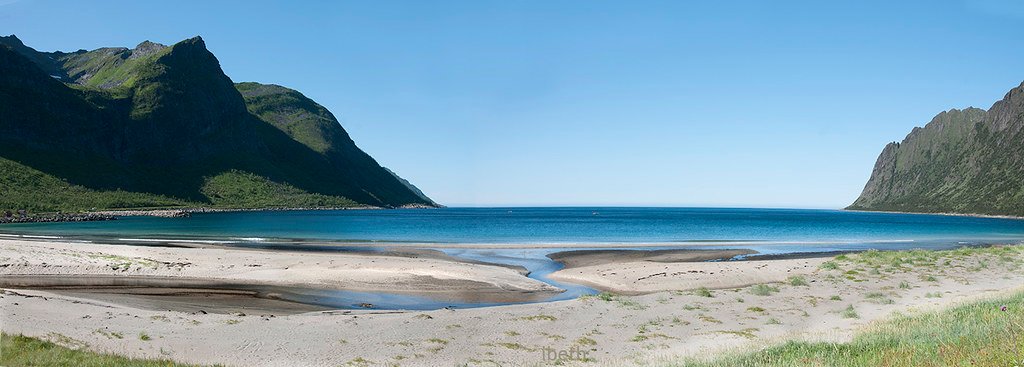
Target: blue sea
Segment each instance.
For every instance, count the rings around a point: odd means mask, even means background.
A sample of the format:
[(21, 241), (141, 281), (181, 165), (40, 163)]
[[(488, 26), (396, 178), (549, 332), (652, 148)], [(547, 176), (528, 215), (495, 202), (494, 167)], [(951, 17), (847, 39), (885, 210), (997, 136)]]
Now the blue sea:
[[(567, 291), (544, 301), (567, 299), (597, 292), (589, 287), (552, 281), (547, 276), (562, 266), (546, 257), (550, 253), (572, 249), (605, 248), (657, 249), (687, 247), (702, 248), (747, 248), (766, 254), (851, 251), (870, 249), (892, 250), (918, 248), (939, 249), (988, 244), (1024, 243), (1024, 220), (958, 216), (795, 209), (579, 207), (567, 208), (526, 208), (517, 207), (374, 210), (230, 212), (195, 214), (189, 218), (126, 217), (115, 221), (97, 222), (10, 224), (0, 225), (0, 234), (110, 243), (162, 245), (177, 242), (215, 243), (226, 246), (323, 251), (378, 251), (390, 245), (435, 248), (453, 256), (482, 261), (523, 266), (531, 272), (529, 276)], [(294, 289), (284, 294), (292, 300), (339, 308), (353, 308), (369, 299), (380, 309), (434, 309), (442, 307), (476, 307), (493, 305), (395, 294)], [(449, 244), (469, 244), (473, 246), (445, 246)]]
[(713, 244), (832, 250), (918, 246), (922, 247), (947, 246), (969, 243), (1024, 242), (1024, 220), (957, 216), (798, 209), (579, 207), (567, 208), (517, 208), (454, 208), (430, 209), (235, 212), (195, 214), (190, 218), (129, 217), (115, 221), (97, 222), (9, 224), (0, 226), (0, 233), (99, 237), (133, 239), (175, 239), (235, 242), (275, 240), (297, 240), (348, 243), (422, 243), (523, 244), (640, 244), (663, 245)]

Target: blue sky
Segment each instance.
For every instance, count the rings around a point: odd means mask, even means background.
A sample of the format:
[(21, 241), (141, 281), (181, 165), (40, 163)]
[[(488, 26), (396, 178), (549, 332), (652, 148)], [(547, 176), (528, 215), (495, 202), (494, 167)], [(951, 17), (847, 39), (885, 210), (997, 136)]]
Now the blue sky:
[(1024, 3), (1017, 1), (805, 1), (750, 1), (696, 2), (594, 1), (311, 2), (201, 1), (192, 2), (0, 0), (0, 34), (16, 34), (28, 44), (43, 51), (135, 45), (145, 39), (167, 44), (200, 34), (233, 80), (281, 84), (299, 90), (333, 111), (361, 148), (414, 183), (438, 201), (450, 205), (646, 205), (669, 206), (843, 207), (857, 197), (880, 150), (943, 110), (972, 106), (987, 108), (1024, 79)]

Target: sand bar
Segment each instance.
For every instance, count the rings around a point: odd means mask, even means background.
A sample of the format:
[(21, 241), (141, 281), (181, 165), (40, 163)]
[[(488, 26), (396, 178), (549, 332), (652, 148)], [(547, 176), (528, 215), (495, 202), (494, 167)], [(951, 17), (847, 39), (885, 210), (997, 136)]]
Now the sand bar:
[[(207, 281), (207, 288), (218, 288), (208, 284), (219, 283), (265, 285), (358, 291), (421, 294), (444, 296), (464, 295), (475, 301), (499, 301), (531, 295), (554, 295), (562, 290), (525, 276), (521, 269), (444, 258), (428, 253), (423, 256), (405, 253), (399, 256), (385, 254), (273, 251), (207, 247), (199, 248), (151, 247), (64, 242), (56, 240), (40, 241), (0, 239), (0, 285), (23, 287), (49, 287), (66, 286), (85, 287), (83, 280), (115, 279), (141, 281), (178, 280), (192, 287)], [(96, 286), (133, 285), (98, 282)]]

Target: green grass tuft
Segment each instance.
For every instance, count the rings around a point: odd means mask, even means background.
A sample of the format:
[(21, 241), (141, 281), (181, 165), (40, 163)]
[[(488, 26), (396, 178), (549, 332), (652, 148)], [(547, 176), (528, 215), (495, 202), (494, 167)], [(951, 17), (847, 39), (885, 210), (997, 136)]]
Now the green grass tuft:
[(127, 366), (136, 367), (174, 367), (197, 366), (197, 365), (178, 363), (164, 359), (139, 359), (67, 348), (45, 340), (19, 335), (0, 334), (0, 366), (60, 366), (103, 367)]
[(750, 290), (752, 294), (760, 296), (767, 296), (771, 295), (780, 291), (779, 287), (772, 286), (765, 284), (760, 284), (753, 286)]
[[(973, 303), (942, 311), (909, 316), (900, 316), (873, 324), (858, 334), (849, 343), (811, 342), (792, 341), (755, 352), (730, 355), (709, 362), (687, 361), (671, 364), (675, 366), (710, 367), (738, 366), (743, 367), (835, 366), (852, 367), (886, 366), (895, 367), (930, 366), (1020, 366), (1024, 350), (1024, 310), (1024, 292), (1005, 299)], [(1002, 305), (1007, 305), (1007, 312), (999, 310)]]

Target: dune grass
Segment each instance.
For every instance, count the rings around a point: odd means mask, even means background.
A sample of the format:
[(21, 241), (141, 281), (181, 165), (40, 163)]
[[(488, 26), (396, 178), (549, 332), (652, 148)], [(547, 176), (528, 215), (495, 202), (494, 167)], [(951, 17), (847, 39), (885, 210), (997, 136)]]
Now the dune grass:
[(67, 348), (45, 340), (19, 335), (0, 334), (0, 365), (5, 366), (69, 366), (92, 367), (119, 367), (123, 366), (140, 367), (183, 367), (196, 365), (176, 363), (165, 359), (138, 359)]
[(709, 362), (685, 361), (669, 365), (676, 366), (709, 367), (739, 366), (746, 367), (802, 366), (893, 366), (1011, 366), (1024, 365), (1024, 292), (1007, 298), (971, 303), (946, 310), (909, 316), (904, 315), (872, 324), (847, 343), (811, 342), (792, 341), (752, 353), (728, 355)]

